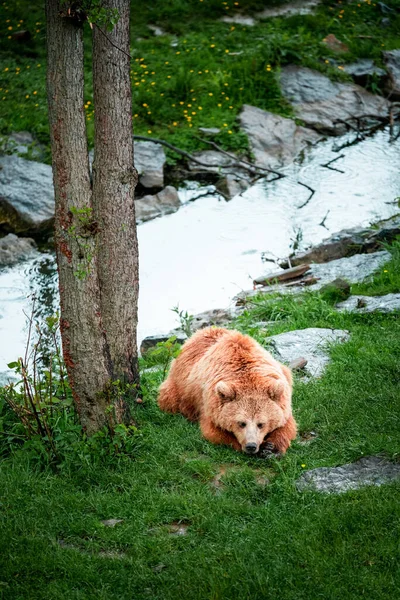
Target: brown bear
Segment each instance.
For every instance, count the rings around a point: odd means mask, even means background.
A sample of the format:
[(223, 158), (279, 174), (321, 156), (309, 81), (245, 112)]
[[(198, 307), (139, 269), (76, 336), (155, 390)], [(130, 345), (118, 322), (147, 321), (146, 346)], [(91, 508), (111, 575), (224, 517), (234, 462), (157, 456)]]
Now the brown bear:
[(173, 362), (167, 379), (160, 387), (158, 402), (161, 409), (173, 413), (179, 412), (192, 421), (199, 420), (202, 433), (206, 439), (216, 444), (228, 444), (249, 454), (256, 454), (263, 444), (281, 454), (285, 453), (296, 434), (296, 423), (293, 417), (291, 404), (292, 378), (290, 370), (276, 360), (252, 338), (237, 331), (214, 327), (210, 327), (198, 331), (184, 344), (181, 353)]

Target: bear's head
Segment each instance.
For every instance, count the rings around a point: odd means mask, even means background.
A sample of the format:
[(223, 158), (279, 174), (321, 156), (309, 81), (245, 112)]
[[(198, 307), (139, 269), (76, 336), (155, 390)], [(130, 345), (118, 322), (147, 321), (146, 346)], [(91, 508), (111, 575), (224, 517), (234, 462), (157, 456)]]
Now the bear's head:
[(291, 374), (285, 366), (281, 372), (273, 370), (266, 375), (259, 375), (255, 378), (249, 378), (246, 382), (238, 381), (230, 382), (221, 380), (215, 384), (212, 403), (214, 407), (214, 421), (217, 426), (234, 434), (241, 447), (243, 452), (250, 454), (257, 454), (265, 437), (271, 432), (285, 424), (291, 413)]

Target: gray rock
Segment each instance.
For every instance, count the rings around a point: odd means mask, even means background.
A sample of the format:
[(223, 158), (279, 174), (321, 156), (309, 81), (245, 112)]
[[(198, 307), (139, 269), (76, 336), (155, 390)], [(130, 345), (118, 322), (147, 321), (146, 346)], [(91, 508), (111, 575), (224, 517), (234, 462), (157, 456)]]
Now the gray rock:
[(9, 135), (1, 139), (0, 144), (0, 149), (7, 154), (30, 154), (30, 157), (37, 160), (43, 159), (44, 153), (44, 147), (35, 140), (32, 134), (27, 131), (22, 131), (18, 132), (13, 132)]
[(286, 3), (280, 6), (275, 6), (264, 10), (256, 15), (260, 19), (265, 19), (267, 18), (284, 16), (287, 17), (295, 15), (304, 15), (312, 13), (317, 6), (321, 3), (321, 0), (294, 0), (294, 1)]
[(295, 121), (277, 115), (249, 105), (244, 105), (239, 117), (241, 127), (248, 136), (257, 166), (272, 168), (281, 167), (291, 163), (304, 149), (320, 140), (321, 136), (312, 130), (296, 125)]
[(328, 345), (347, 342), (350, 336), (348, 332), (344, 330), (337, 330), (318, 328), (308, 328), (303, 330), (297, 330), (272, 336), (266, 339), (266, 342), (271, 343), (273, 351), (282, 362), (290, 363), (295, 360), (300, 356), (307, 360), (304, 370), (307, 374), (313, 377), (320, 377), (329, 362)]
[(27, 160), (16, 156), (1, 156), (0, 161), (0, 230), (33, 235), (46, 232), (52, 230), (54, 219), (54, 196), (52, 170), (49, 165)]
[(251, 180), (244, 176), (230, 174), (218, 182), (217, 186), (217, 190), (230, 199), (242, 193), (248, 189), (251, 185)]
[[(290, 257), (291, 266), (312, 262), (317, 263), (324, 263), (336, 259), (351, 256), (355, 254), (371, 252), (375, 251), (380, 247), (382, 242), (390, 242), (400, 234), (400, 214), (389, 219), (379, 222), (372, 228), (354, 228), (340, 231), (307, 250)], [(280, 262), (280, 266), (287, 269), (290, 263), (286, 260)]]
[(304, 472), (297, 480), (296, 486), (299, 491), (312, 490), (330, 494), (331, 493), (343, 493), (352, 490), (357, 490), (364, 487), (373, 485), (378, 486), (391, 482), (399, 480), (400, 476), (400, 464), (391, 462), (380, 456), (372, 456), (363, 458), (355, 462), (332, 468), (323, 467)]
[(20, 238), (11, 233), (0, 239), (0, 267), (16, 265), (20, 261), (30, 258), (33, 254), (37, 253), (37, 248), (33, 239), (29, 238)]
[(139, 222), (144, 222), (166, 214), (170, 214), (177, 211), (181, 205), (177, 190), (172, 186), (167, 186), (166, 188), (154, 195), (147, 195), (135, 201), (136, 220)]
[(395, 49), (397, 50), (387, 51), (383, 53), (384, 60), (389, 74), (389, 81), (388, 85), (387, 90), (390, 95), (390, 100), (400, 100), (400, 49)]
[(345, 121), (360, 119), (364, 119), (366, 123), (373, 123), (388, 118), (389, 114), (390, 103), (383, 98), (372, 94), (356, 84), (331, 82), (325, 75), (310, 69), (298, 66), (289, 66), (282, 69), (280, 79), (282, 93), (294, 106), (295, 113), (306, 125), (324, 133), (335, 135), (342, 135), (347, 129)]
[(156, 144), (152, 142), (142, 141), (135, 141), (134, 146), (134, 163), (139, 175), (139, 183), (144, 187), (148, 189), (161, 189), (164, 185), (164, 167), (166, 160), (164, 149), (160, 144)]
[(362, 313), (379, 312), (386, 313), (400, 310), (400, 293), (393, 293), (382, 296), (352, 296), (346, 300), (338, 304), (336, 308), (341, 312), (351, 312)]
[(256, 24), (256, 20), (253, 17), (239, 14), (236, 14), (232, 16), (225, 16), (221, 18), (221, 22), (222, 21), (226, 23), (236, 24), (246, 26), (253, 26)]
[(193, 317), (192, 326), (193, 332), (213, 325), (220, 326), (224, 326), (228, 324), (235, 316), (234, 312), (229, 309), (211, 309), (198, 314)]
[(197, 173), (200, 172), (208, 172), (220, 174), (222, 175), (229, 171), (231, 165), (237, 162), (236, 158), (232, 158), (221, 152), (214, 150), (207, 150), (193, 153), (193, 156), (204, 164), (199, 164), (190, 160), (188, 165), (191, 172)]
[(375, 65), (373, 59), (360, 59), (355, 62), (345, 65), (343, 69), (347, 74), (351, 76), (357, 85), (365, 86), (370, 78), (374, 77), (374, 79), (382, 79), (387, 77), (386, 71), (380, 68)]
[(150, 349), (155, 347), (159, 343), (165, 342), (172, 337), (176, 337), (176, 342), (182, 344), (186, 341), (187, 337), (183, 332), (171, 332), (167, 333), (161, 333), (149, 336), (143, 339), (140, 346), (140, 352), (142, 356)]
[(371, 254), (361, 254), (331, 261), (327, 263), (311, 265), (311, 274), (320, 280), (308, 289), (315, 290), (320, 289), (323, 285), (327, 284), (337, 278), (344, 278), (352, 283), (360, 283), (367, 280), (375, 271), (389, 261), (391, 257), (390, 253), (382, 250)]

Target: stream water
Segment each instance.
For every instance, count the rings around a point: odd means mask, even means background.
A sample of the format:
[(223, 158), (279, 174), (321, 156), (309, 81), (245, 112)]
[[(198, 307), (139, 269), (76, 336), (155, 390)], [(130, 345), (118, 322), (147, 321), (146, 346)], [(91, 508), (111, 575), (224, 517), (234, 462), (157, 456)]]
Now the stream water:
[[(284, 170), (286, 177), (273, 182), (260, 180), (242, 195), (227, 203), (214, 193), (193, 202), (189, 199), (199, 192), (183, 188), (180, 192), (183, 205), (179, 212), (140, 225), (138, 229), (140, 257), (139, 343), (142, 338), (160, 331), (167, 331), (177, 326), (176, 315), (170, 310), (175, 306), (194, 314), (207, 309), (228, 306), (232, 297), (242, 290), (250, 288), (253, 278), (274, 267), (271, 263), (264, 263), (261, 257), (282, 258), (290, 253), (296, 241), (300, 249), (319, 242), (340, 229), (367, 224), (400, 212), (395, 199), (400, 193), (400, 140), (391, 142), (386, 128), (353, 145), (343, 146), (352, 142), (352, 135), (318, 144), (303, 158)], [(54, 257), (50, 254), (44, 254), (15, 267), (0, 271), (0, 380), (5, 380), (8, 363), (23, 354), (27, 334), (25, 313), (29, 313), (34, 293), (43, 316), (57, 309), (57, 278)], [(316, 190), (310, 199), (311, 190), (299, 185), (299, 181)], [(322, 166), (336, 157), (330, 169)]]

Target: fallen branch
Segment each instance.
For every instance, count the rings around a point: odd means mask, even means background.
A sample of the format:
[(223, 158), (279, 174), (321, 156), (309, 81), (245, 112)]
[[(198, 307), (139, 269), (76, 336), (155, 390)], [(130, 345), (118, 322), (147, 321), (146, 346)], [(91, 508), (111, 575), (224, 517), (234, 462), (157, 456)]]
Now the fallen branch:
[(330, 212), (330, 211), (329, 209), (323, 219), (319, 225), (327, 229), (325, 225), (325, 222)]
[(283, 282), (294, 279), (297, 279), (301, 277), (310, 270), (310, 265), (306, 264), (302, 264), (292, 268), (277, 272), (268, 274), (264, 276), (261, 276), (253, 280), (253, 286), (260, 285), (266, 285), (277, 282)]
[(321, 164), (322, 167), (335, 171), (342, 173), (345, 173), (345, 171), (330, 166), (331, 164), (340, 159), (345, 157), (345, 155), (341, 154), (335, 158), (327, 162), (328, 163)]
[(306, 184), (303, 183), (299, 181), (297, 183), (302, 186), (308, 189), (311, 193), (310, 195), (304, 203), (297, 208), (300, 209), (301, 209), (305, 207), (309, 202), (315, 193), (315, 190)]

